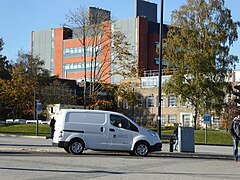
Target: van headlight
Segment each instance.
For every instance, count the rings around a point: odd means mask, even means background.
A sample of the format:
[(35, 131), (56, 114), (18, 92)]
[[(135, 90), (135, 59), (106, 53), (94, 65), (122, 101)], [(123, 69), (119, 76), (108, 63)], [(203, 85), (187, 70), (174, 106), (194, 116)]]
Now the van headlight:
[(156, 137), (157, 135), (155, 131), (149, 130), (148, 131), (152, 136)]

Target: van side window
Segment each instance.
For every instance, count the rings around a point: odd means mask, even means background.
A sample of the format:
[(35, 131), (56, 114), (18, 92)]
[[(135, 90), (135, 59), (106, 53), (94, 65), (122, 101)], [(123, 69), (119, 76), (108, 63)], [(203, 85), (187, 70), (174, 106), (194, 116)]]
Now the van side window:
[(138, 128), (128, 120), (125, 118), (121, 116), (115, 115), (110, 115), (110, 123), (114, 126), (116, 127), (125, 129), (134, 131), (138, 132)]

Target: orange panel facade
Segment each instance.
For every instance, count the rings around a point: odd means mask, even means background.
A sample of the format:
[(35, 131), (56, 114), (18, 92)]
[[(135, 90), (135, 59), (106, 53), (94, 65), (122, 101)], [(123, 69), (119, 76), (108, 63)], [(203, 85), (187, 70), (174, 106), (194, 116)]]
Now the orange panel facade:
[[(62, 66), (63, 78), (79, 79), (83, 79), (84, 77), (84, 67), (83, 46), (79, 39), (65, 39), (67, 40), (62, 40), (62, 55), (63, 53), (62, 60)], [(106, 24), (109, 26), (105, 26), (105, 29), (107, 29), (108, 33), (104, 32), (102, 32), (101, 41), (99, 44), (101, 49), (100, 53), (99, 55), (99, 52), (97, 58), (96, 56), (97, 62), (101, 64), (100, 73), (100, 74), (105, 75), (99, 78), (105, 82), (110, 83), (110, 72), (111, 68), (110, 64), (111, 52), (111, 39), (109, 39), (110, 35), (109, 32), (111, 32), (111, 24)], [(86, 60), (89, 68), (86, 74), (88, 78), (92, 77), (91, 76), (89, 72), (90, 67), (89, 66), (93, 65), (95, 61), (93, 56), (92, 55), (87, 53), (87, 58)], [(94, 39), (86, 38), (86, 48), (92, 49), (91, 48), (96, 45), (94, 45)], [(74, 70), (70, 68), (74, 66), (78, 67)], [(99, 38), (95, 40), (99, 40), (101, 38)], [(65, 51), (67, 55), (64, 55)], [(64, 65), (66, 69), (64, 71)]]
[(54, 31), (54, 69), (53, 71), (54, 75), (57, 75), (61, 78), (63, 74), (62, 75), (63, 70), (62, 72), (63, 62), (63, 28), (56, 28)]

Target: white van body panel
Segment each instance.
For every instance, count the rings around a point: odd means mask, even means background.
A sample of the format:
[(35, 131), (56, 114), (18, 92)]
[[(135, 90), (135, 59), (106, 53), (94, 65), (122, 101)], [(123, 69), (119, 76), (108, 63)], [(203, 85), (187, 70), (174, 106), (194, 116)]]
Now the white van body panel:
[[(109, 138), (108, 143), (109, 141), (109, 145), (108, 149), (117, 150), (121, 149), (122, 150), (130, 150), (132, 146), (133, 136), (134, 138), (134, 132), (128, 130), (115, 128), (115, 130), (114, 128), (115, 132), (109, 131)], [(113, 128), (115, 127), (111, 127), (112, 125), (111, 126), (110, 124), (110, 128)]]
[(75, 138), (81, 139), (84, 143), (84, 149), (103, 150), (133, 151), (136, 143), (140, 141), (144, 141), (148, 143), (150, 147), (154, 147), (159, 144), (162, 145), (161, 141), (158, 135), (151, 135), (150, 130), (143, 128), (138, 125), (133, 121), (127, 117), (119, 113), (109, 111), (93, 110), (62, 109), (59, 113), (56, 119), (55, 129), (53, 141), (53, 144), (62, 147), (67, 148), (70, 142)]

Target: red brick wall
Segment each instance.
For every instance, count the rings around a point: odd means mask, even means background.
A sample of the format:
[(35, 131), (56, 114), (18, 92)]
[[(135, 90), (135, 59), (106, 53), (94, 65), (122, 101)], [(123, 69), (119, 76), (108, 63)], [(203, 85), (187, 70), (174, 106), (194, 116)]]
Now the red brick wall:
[(137, 59), (138, 69), (139, 67), (138, 75), (141, 76), (144, 70), (146, 70), (148, 66), (147, 62), (148, 56), (148, 23), (147, 19), (142, 17), (138, 17), (137, 20)]

